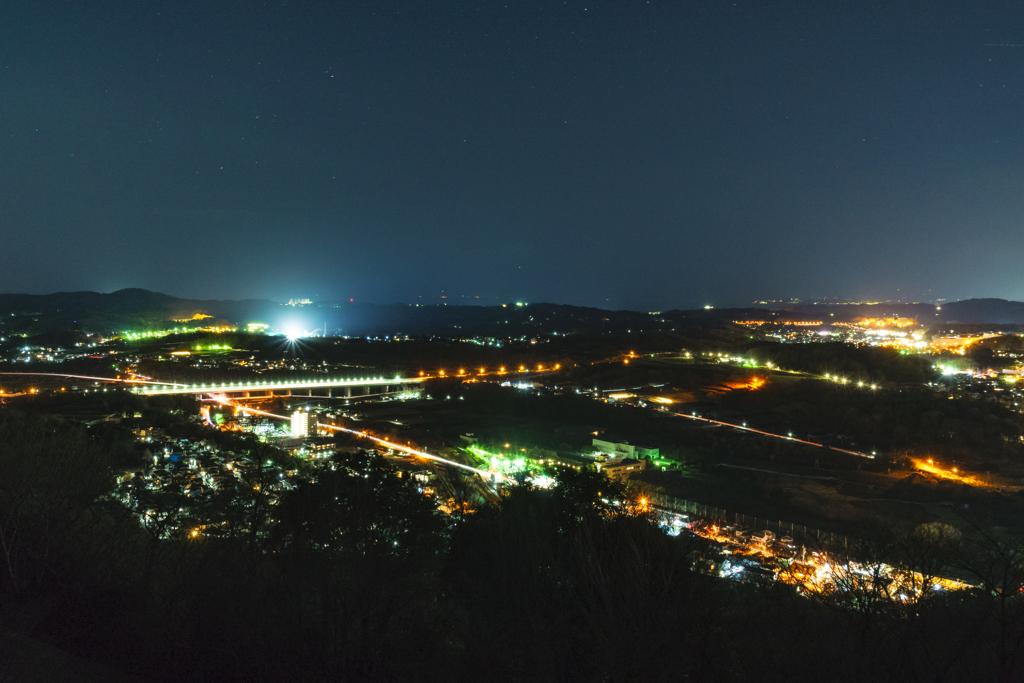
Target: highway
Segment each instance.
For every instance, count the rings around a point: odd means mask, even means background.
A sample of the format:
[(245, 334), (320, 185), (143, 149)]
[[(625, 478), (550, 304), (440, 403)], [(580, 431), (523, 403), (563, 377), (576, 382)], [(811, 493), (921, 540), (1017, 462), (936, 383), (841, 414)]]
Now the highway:
[(383, 386), (421, 383), (427, 378), (404, 378), (400, 377), (390, 378), (376, 377), (355, 379), (349, 378), (292, 380), (277, 380), (204, 384), (147, 383), (133, 388), (132, 392), (144, 395), (221, 394), (244, 392), (275, 391), (283, 391)]
[[(479, 469), (406, 446), (375, 437), (367, 433), (325, 423), (318, 423), (318, 426), (332, 430), (345, 432), (368, 439), (392, 449), (397, 450), (425, 459), (473, 472), (489, 479), (493, 473), (499, 481), (503, 475)], [(223, 396), (214, 396), (214, 400), (220, 404), (237, 408), (245, 413), (250, 413), (283, 420), (290, 421), (290, 417), (263, 411), (231, 401), (227, 397)]]
[(677, 413), (672, 414), (690, 419), (733, 428), (766, 436), (785, 440), (817, 447), (826, 448), (833, 451), (865, 458), (874, 459), (874, 455), (838, 448), (830, 447), (823, 444), (793, 437), (792, 435), (785, 435), (772, 433), (747, 427), (744, 425), (739, 425), (711, 419), (699, 416), (695, 414)]

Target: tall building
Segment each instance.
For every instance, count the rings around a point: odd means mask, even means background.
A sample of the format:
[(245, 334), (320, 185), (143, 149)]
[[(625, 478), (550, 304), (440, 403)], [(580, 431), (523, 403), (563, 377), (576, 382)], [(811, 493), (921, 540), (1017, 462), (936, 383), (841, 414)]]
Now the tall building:
[(306, 411), (296, 410), (291, 417), (291, 431), (294, 436), (301, 437), (309, 436), (315, 434), (316, 423), (316, 419), (314, 415)]

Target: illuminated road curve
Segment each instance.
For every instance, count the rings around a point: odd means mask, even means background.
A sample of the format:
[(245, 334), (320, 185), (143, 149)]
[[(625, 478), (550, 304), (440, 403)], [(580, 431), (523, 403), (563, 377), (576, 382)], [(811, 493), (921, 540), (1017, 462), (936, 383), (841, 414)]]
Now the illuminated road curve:
[(21, 376), (56, 377), (74, 379), (83, 379), (114, 383), (133, 384), (168, 384), (140, 379), (126, 379), (98, 376), (92, 376), (58, 373), (30, 372), (0, 372), (0, 375)]
[(147, 395), (202, 394), (212, 393), (225, 394), (266, 391), (288, 391), (322, 389), (400, 385), (419, 383), (427, 378), (408, 378), (396, 377), (392, 378), (372, 377), (355, 379), (350, 378), (334, 379), (253, 382), (240, 382), (216, 384), (174, 384), (170, 383), (133, 387), (131, 391), (138, 394)]
[[(450, 460), (399, 444), (375, 437), (363, 432), (325, 423), (318, 423), (318, 426), (337, 431), (341, 431), (365, 438), (393, 449), (398, 450), (425, 459), (470, 471), (480, 475), (486, 479), (493, 476), (497, 480), (504, 479), (500, 473), (494, 473)], [(289, 421), (290, 417), (256, 409), (235, 403), (223, 396), (214, 397), (220, 403), (238, 408), (246, 413), (259, 415)]]
[(695, 414), (673, 413), (674, 415), (690, 419), (724, 426), (748, 432), (817, 447), (825, 448), (829, 450), (865, 458), (873, 459), (874, 455), (832, 447), (828, 447), (823, 444), (796, 438), (791, 435), (784, 435), (767, 432), (751, 428), (745, 426), (711, 419), (699, 416)]

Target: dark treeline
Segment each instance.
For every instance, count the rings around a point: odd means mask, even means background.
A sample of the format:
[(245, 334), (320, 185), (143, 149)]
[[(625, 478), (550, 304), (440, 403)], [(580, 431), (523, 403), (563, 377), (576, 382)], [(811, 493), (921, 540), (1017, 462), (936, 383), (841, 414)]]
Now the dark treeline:
[[(813, 379), (791, 382), (769, 382), (756, 391), (729, 391), (713, 395), (709, 400), (693, 406), (680, 403), (676, 410), (701, 412), (730, 411), (729, 419), (745, 421), (752, 427), (819, 440), (832, 433), (836, 445), (890, 454), (911, 449), (957, 459), (965, 463), (1005, 457), (1018, 462), (1024, 455), (1020, 441), (1021, 425), (1019, 414), (1000, 404), (966, 399), (951, 399), (925, 388), (877, 389), (835, 384)], [(566, 448), (565, 439), (551, 430), (554, 425), (597, 426), (615, 436), (663, 448), (668, 454), (685, 442), (686, 451), (718, 455), (718, 460), (736, 453), (777, 452), (780, 448), (803, 454), (808, 450), (726, 430), (690, 430), (692, 423), (651, 410), (603, 403), (584, 395), (539, 395), (491, 384), (464, 384), (456, 379), (428, 381), (424, 392), (433, 396), (463, 396), (466, 406), (485, 415), (509, 417), (510, 429), (498, 437), (550, 448)], [(890, 464), (884, 457), (869, 465), (885, 470)], [(715, 370), (714, 380), (725, 373)]]
[(756, 391), (731, 392), (718, 399), (721, 406), (742, 412), (756, 426), (783, 426), (801, 433), (841, 432), (868, 449), (904, 449), (912, 446), (956, 455), (965, 459), (982, 459), (993, 456), (1011, 455), (1020, 458), (1021, 416), (1006, 406), (996, 403), (965, 399), (954, 399), (922, 387), (872, 390), (868, 388), (809, 380), (794, 383), (770, 383)]
[[(680, 391), (705, 391), (730, 377), (755, 375), (763, 377), (775, 374), (763, 366), (771, 362), (775, 369), (823, 376), (827, 374), (846, 378), (854, 385), (860, 382), (894, 388), (912, 384), (917, 385), (937, 378), (938, 374), (932, 367), (932, 359), (927, 356), (901, 353), (895, 349), (855, 346), (839, 343), (801, 344), (783, 344), (771, 342), (752, 343), (750, 338), (731, 340), (711, 349), (712, 355), (706, 356), (700, 347), (689, 347), (693, 360), (684, 362), (645, 358), (642, 351), (636, 351), (641, 355), (630, 364), (616, 363), (581, 364), (564, 375), (567, 381), (577, 383), (584, 387), (617, 388), (667, 384)], [(733, 353), (757, 361), (762, 367), (753, 368), (717, 363), (713, 352)]]
[[(306, 376), (313, 370), (357, 377), (362, 373), (417, 376), (420, 371), (435, 375), (442, 370), (451, 375), (462, 369), (473, 375), (481, 366), (491, 372), (503, 366), (514, 373), (521, 365), (532, 370), (539, 364), (549, 368), (558, 362), (563, 367), (588, 366), (595, 361), (621, 357), (630, 352), (652, 353), (683, 348), (730, 348), (742, 342), (749, 343), (751, 338), (742, 330), (713, 328), (685, 334), (667, 333), (541, 336), (539, 343), (528, 336), (522, 341), (511, 341), (499, 336), (500, 342), (482, 343), (454, 338), (443, 339), (421, 338), (388, 341), (359, 338), (309, 338), (290, 342), (283, 337), (232, 333), (219, 334), (199, 333), (175, 335), (126, 343), (125, 348), (131, 352), (153, 355), (170, 350), (194, 350), (198, 346), (215, 344), (229, 346), (239, 351), (172, 359), (143, 361), (138, 368), (141, 374), (169, 381), (199, 382), (222, 381), (247, 381), (274, 376), (266, 371), (256, 372), (253, 368), (232, 363), (241, 360), (282, 360), (286, 367), (272, 371), (282, 376)], [(203, 362), (203, 368), (194, 367), (195, 362)], [(329, 371), (327, 366), (344, 366)]]
[(932, 368), (932, 361), (928, 356), (902, 353), (897, 349), (866, 346), (854, 346), (839, 342), (814, 344), (787, 344), (769, 343), (757, 345), (748, 350), (748, 356), (760, 362), (772, 362), (776, 367), (818, 374), (840, 375), (854, 381), (908, 383), (922, 383), (938, 376)]
[[(454, 522), (379, 458), (341, 454), (311, 482), (281, 494), (276, 505), (255, 479), (207, 520), (168, 518), (162, 527), (146, 526), (120, 501), (111, 498), (112, 453), (103, 442), (58, 420), (4, 410), (0, 415), (0, 618), (3, 631), (49, 644), (146, 681), (396, 681), (799, 680), (1019, 680), (1024, 674), (1024, 607), (1017, 593), (1024, 575), (1024, 546), (1003, 532), (978, 529), (971, 542), (948, 530), (918, 530), (892, 539), (893, 546), (925, 577), (955, 563), (985, 590), (933, 595), (906, 605), (891, 600), (879, 583), (809, 599), (782, 585), (743, 584), (719, 579), (707, 572), (718, 556), (698, 540), (667, 537), (642, 514), (617, 513), (604, 500), (619, 493), (592, 472), (562, 472), (560, 485), (548, 491), (514, 486), (497, 506), (474, 501), (475, 511)], [(20, 662), (7, 658), (1, 666), (13, 670)]]

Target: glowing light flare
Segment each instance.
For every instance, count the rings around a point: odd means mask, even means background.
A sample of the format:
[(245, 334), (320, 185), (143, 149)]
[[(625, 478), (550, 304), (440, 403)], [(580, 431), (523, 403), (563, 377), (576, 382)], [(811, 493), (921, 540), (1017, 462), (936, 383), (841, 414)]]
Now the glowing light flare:
[(975, 477), (958, 473), (957, 467), (947, 470), (935, 465), (932, 459), (926, 461), (922, 459), (912, 459), (912, 463), (915, 468), (921, 471), (947, 480), (954, 481), (977, 487), (989, 487), (989, 484)]
[(768, 381), (764, 378), (756, 376), (752, 376), (746, 382), (729, 382), (725, 384), (731, 389), (740, 389), (757, 390), (764, 386)]

